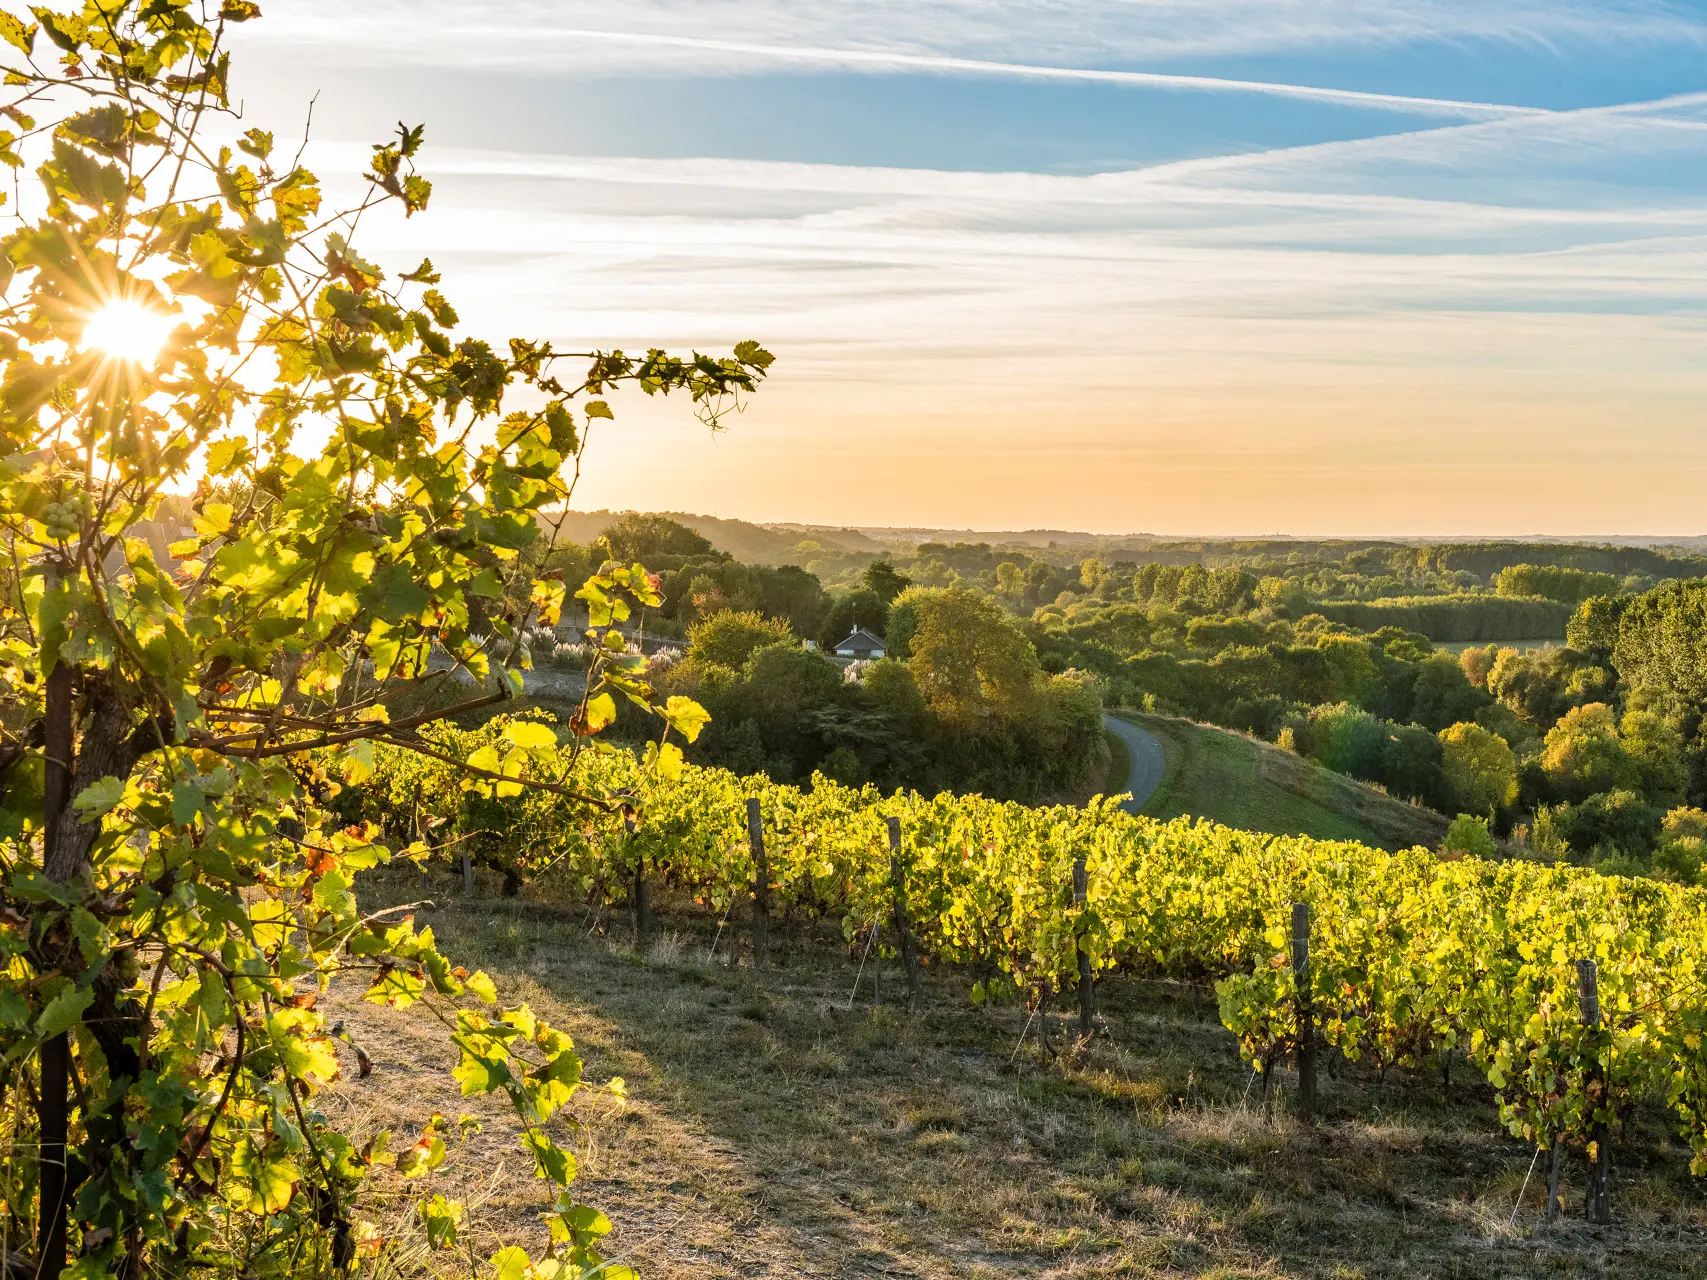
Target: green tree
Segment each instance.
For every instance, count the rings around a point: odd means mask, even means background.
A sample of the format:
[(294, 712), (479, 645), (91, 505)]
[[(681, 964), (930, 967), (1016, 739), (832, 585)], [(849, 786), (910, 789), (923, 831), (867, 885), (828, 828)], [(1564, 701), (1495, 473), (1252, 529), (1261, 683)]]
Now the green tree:
[(886, 658), (873, 663), (865, 672), (862, 685), (865, 695), (875, 707), (892, 718), (896, 731), (905, 737), (916, 737), (926, 732), (929, 725), (929, 711), (916, 679), (906, 663), (894, 658)]
[(1559, 689), (1558, 682), (1542, 662), (1513, 648), (1500, 650), (1487, 679), (1488, 691), (1500, 702), (1530, 724), (1544, 729), (1554, 721)]
[[(555, 1268), (586, 1274), (607, 1222), (572, 1196), (573, 1162), (545, 1126), (582, 1084), (570, 1040), (451, 964), (407, 917), (358, 907), (355, 874), (394, 856), (372, 828), (336, 819), (327, 803), (370, 771), (374, 744), (431, 754), (422, 727), (517, 695), (528, 624), (553, 621), (569, 587), (533, 573), (541, 510), (569, 501), (566, 469), (618, 384), (686, 393), (710, 415), (756, 384), (771, 357), (747, 343), (730, 358), (577, 354), (519, 338), (501, 346), (463, 335), (431, 262), (389, 276), (349, 243), (360, 212), (384, 203), (419, 215), (432, 188), (414, 166), (422, 134), (410, 127), (373, 149), (359, 209), (328, 210), (315, 177), (231, 109), (225, 27), (258, 16), (248, 0), (224, 0), (210, 26), (179, 0), (117, 1), (0, 20), (8, 51), (6, 165), (33, 165), (42, 189), (4, 240), (0, 329), (0, 534), (15, 572), (0, 602), (0, 1103), (7, 1117), (5, 1246), (37, 1234), (33, 1274), (57, 1280), (72, 1253), (78, 1277), (348, 1271), (363, 1231), (357, 1196), (383, 1145), (360, 1146), (342, 1111), (313, 1101), (339, 1071), (331, 1028), (308, 994), (338, 973), (369, 981), (368, 999), (404, 1007), (430, 1002), (455, 1028), (463, 1093), (507, 1096), (540, 1179)], [(549, 788), (588, 810), (614, 801), (579, 789), (572, 767), (625, 701), (655, 703), (611, 626), (660, 598), (643, 567), (608, 563), (579, 590), (600, 655), (562, 751), (548, 725), (518, 720), (457, 770), (464, 789)], [(133, 530), (159, 513), (166, 491), (190, 493), (194, 530), (163, 559)], [(432, 1245), (454, 1245), (459, 1209), (436, 1197), (419, 1206)], [(442, 1124), (431, 1121), (407, 1162), (422, 1175), (443, 1157)], [(682, 699), (655, 708), (690, 740), (704, 713)], [(493, 1259), (501, 1274), (523, 1274), (531, 1260), (515, 1246)], [(680, 762), (674, 744), (652, 744), (656, 768)]]
[(1032, 706), (1041, 674), (1034, 648), (1000, 607), (971, 591), (950, 588), (932, 593), (918, 600), (918, 626), (910, 641), (908, 664), (931, 711), (947, 724), (969, 728), (992, 716), (1011, 720), (1023, 717)]
[(1619, 723), (1620, 744), (1636, 764), (1639, 789), (1650, 804), (1666, 810), (1681, 805), (1686, 795), (1688, 780), (1683, 739), (1674, 727), (1657, 712), (1637, 709), (1625, 712)]
[(1616, 644), (1620, 620), (1627, 602), (1626, 597), (1598, 595), (1585, 599), (1578, 605), (1567, 626), (1566, 637), (1569, 646), (1583, 652), (1600, 664), (1608, 661)]
[(755, 651), (766, 646), (782, 644), (799, 647), (787, 623), (779, 619), (768, 618), (755, 611), (721, 611), (695, 624), (689, 631), (687, 657), (705, 663), (714, 663), (740, 672)]
[(667, 516), (629, 512), (620, 516), (600, 533), (600, 537), (608, 542), (615, 557), (621, 561), (659, 562), (671, 557), (689, 558), (714, 554), (713, 544), (696, 531)]
[(1314, 757), (1325, 767), (1372, 782), (1380, 777), (1382, 756), (1387, 736), (1380, 720), (1348, 702), (1313, 707), (1310, 714), (1312, 744)]
[(1707, 579), (1665, 584), (1629, 602), (1619, 620), (1612, 661), (1623, 683), (1632, 689), (1647, 691), (1680, 706), (1699, 708), (1707, 705)]
[(886, 558), (879, 558), (869, 564), (860, 578), (864, 587), (883, 602), (885, 606), (890, 605), (899, 594), (911, 585), (911, 580), (898, 572), (892, 561)]
[(1428, 655), (1419, 665), (1412, 693), (1411, 719), (1435, 732), (1459, 722), (1470, 720), (1489, 700), (1486, 693), (1471, 684), (1461, 663), (1447, 654)]
[(829, 649), (846, 637), (858, 626), (879, 637), (883, 637), (890, 610), (876, 593), (864, 588), (859, 588), (832, 598), (820, 626), (819, 639), (824, 648)]
[(1517, 797), (1517, 759), (1504, 739), (1474, 723), (1464, 722), (1449, 727), (1438, 734), (1442, 747), (1442, 768), (1453, 805), (1472, 814), (1490, 814), (1513, 803)]
[(1495, 579), (1496, 594), (1509, 597), (1539, 597), (1574, 606), (1589, 597), (1609, 595), (1618, 589), (1620, 580), (1613, 574), (1561, 567), (1518, 564), (1500, 570)]
[(1621, 855), (1624, 860), (1614, 869), (1627, 874), (1644, 867), (1661, 834), (1663, 817), (1660, 810), (1646, 803), (1638, 793), (1626, 788), (1593, 794), (1580, 803), (1560, 806), (1553, 814), (1554, 823), (1573, 853), (1581, 859), (1598, 862)]
[(1389, 726), (1380, 756), (1379, 779), (1394, 796), (1414, 799), (1435, 807), (1450, 803), (1442, 765), (1443, 747), (1435, 734), (1415, 725)]
[(1310, 601), (1309, 589), (1296, 578), (1273, 576), (1266, 576), (1259, 580), (1254, 590), (1255, 604), (1272, 610), (1283, 617), (1294, 618), (1302, 616), (1308, 609)]
[(1546, 735), (1541, 764), (1556, 792), (1567, 801), (1580, 801), (1598, 792), (1632, 788), (1639, 782), (1640, 771), (1635, 759), (1625, 750), (1611, 709), (1604, 704), (1594, 703), (1570, 709)]

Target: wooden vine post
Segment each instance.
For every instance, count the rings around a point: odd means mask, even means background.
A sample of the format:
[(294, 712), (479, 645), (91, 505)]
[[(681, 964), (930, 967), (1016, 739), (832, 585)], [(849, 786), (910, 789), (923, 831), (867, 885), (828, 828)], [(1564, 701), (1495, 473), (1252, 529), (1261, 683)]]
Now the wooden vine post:
[(909, 1009), (917, 1010), (922, 998), (922, 986), (918, 959), (915, 951), (906, 909), (904, 870), (900, 854), (901, 848), (900, 822), (898, 817), (890, 816), (887, 820), (888, 841), (891, 854), (890, 874), (893, 897), (893, 917), (902, 961), (909, 988)]
[[(39, 1259), (33, 1274), (46, 1280), (57, 1280), (65, 1268), (67, 1252), (67, 1144), (69, 1128), (70, 1050), (68, 1033), (62, 1032), (44, 1041), (40, 1053), (38, 1116), (40, 1126), (39, 1221)], [(75, 746), (72, 666), (60, 659), (49, 674), (45, 686), (43, 824), (44, 869), (48, 878), (61, 883), (71, 880), (73, 868), (66, 866), (61, 846), (65, 814), (70, 805)]]
[(1088, 876), (1085, 861), (1082, 857), (1075, 859), (1072, 870), (1074, 902), (1080, 915), (1076, 925), (1076, 956), (1078, 976), (1079, 1034), (1081, 1042), (1088, 1042), (1093, 1035), (1095, 1014), (1094, 982), (1090, 958), (1084, 947), (1083, 938), (1084, 923), (1083, 918), (1088, 896)]
[(1298, 1115), (1305, 1124), (1314, 1124), (1316, 1117), (1316, 1048), (1310, 982), (1310, 907), (1304, 903), (1294, 903), (1292, 907), (1292, 961), (1295, 1005), (1297, 1017), (1296, 1040), (1296, 1057), (1299, 1080)]
[(756, 796), (747, 799), (747, 822), (753, 866), (752, 937), (754, 967), (764, 970), (768, 959), (768, 872), (762, 824), (761, 802)]
[[(634, 870), (632, 895), (635, 935), (637, 943), (648, 937), (653, 929), (644, 854), (642, 850), (637, 857)], [(625, 836), (631, 846), (634, 841), (637, 824), (632, 810), (625, 809), (623, 817)]]
[[(1602, 1121), (1591, 1123), (1589, 1136), (1593, 1149), (1585, 1201), (1585, 1216), (1592, 1223), (1603, 1225), (1611, 1222), (1610, 1149), (1608, 1126)], [(1577, 960), (1579, 1011), (1584, 1026), (1591, 1032), (1599, 1032), (1602, 1024), (1596, 961), (1590, 959)], [(1598, 1061), (1590, 1070), (1587, 1083), (1599, 1083), (1604, 1080)], [(1604, 1091), (1588, 1089), (1592, 1101), (1598, 1103)], [(1592, 1035), (1591, 1042), (1598, 1043), (1600, 1036)]]

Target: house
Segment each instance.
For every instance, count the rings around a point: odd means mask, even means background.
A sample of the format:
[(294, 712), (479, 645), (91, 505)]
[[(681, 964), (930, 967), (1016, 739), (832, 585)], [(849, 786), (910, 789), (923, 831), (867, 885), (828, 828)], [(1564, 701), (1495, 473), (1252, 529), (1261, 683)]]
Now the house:
[(849, 635), (834, 646), (834, 651), (837, 656), (859, 659), (882, 659), (885, 655), (884, 641), (862, 628), (856, 627)]

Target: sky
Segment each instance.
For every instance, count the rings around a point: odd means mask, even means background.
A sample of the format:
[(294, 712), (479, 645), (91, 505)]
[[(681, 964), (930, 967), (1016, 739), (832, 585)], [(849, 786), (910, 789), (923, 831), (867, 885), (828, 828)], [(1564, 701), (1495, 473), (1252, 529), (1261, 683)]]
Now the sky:
[(233, 86), (252, 122), (296, 134), (314, 94), (311, 163), (348, 178), (397, 119), (427, 124), (421, 163), (436, 192), (426, 215), (364, 223), (359, 249), (395, 267), (431, 255), (470, 331), (547, 338), (560, 346), (721, 350), (755, 337), (778, 356), (768, 385), (714, 437), (683, 404), (624, 397), (591, 446), (576, 506), (684, 510), (745, 519), (840, 524), (1207, 534), (1695, 535), (1707, 526), (1707, 4), (1424, 0), (554, 0), (475, 5), (438, 0), (267, 0), (264, 19), (240, 29)]

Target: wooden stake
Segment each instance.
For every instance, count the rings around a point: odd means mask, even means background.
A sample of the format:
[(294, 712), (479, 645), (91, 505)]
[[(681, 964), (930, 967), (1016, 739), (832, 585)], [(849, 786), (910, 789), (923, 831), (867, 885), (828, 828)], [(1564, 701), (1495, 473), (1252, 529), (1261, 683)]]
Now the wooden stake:
[(754, 869), (752, 917), (752, 937), (754, 964), (756, 969), (765, 969), (768, 957), (768, 873), (762, 823), (761, 803), (757, 797), (747, 799), (747, 822)]
[(1555, 1134), (1552, 1139), (1547, 1211), (1545, 1221), (1550, 1224), (1556, 1221), (1560, 1208), (1559, 1186), (1562, 1170), (1565, 1151), (1565, 1145), (1562, 1135)]
[(470, 855), (464, 851), (461, 856), (461, 869), (465, 896), (472, 896), (474, 891), (474, 883), (473, 870)]
[(1077, 858), (1072, 868), (1074, 901), (1081, 915), (1079, 928), (1081, 935), (1076, 946), (1076, 957), (1078, 973), (1079, 1034), (1081, 1042), (1088, 1042), (1093, 1035), (1095, 1014), (1094, 984), (1090, 958), (1082, 944), (1082, 917), (1088, 897), (1088, 876), (1084, 858)]
[(1310, 985), (1310, 907), (1304, 903), (1294, 903), (1292, 909), (1292, 963), (1295, 987), (1295, 1006), (1297, 1011), (1296, 1054), (1299, 1082), (1298, 1114), (1305, 1124), (1314, 1124), (1316, 1117), (1316, 1049)]
[(891, 856), (890, 872), (893, 897), (893, 916), (904, 970), (909, 988), (909, 1008), (917, 1010), (922, 998), (922, 986), (919, 965), (913, 943), (905, 902), (905, 887), (904, 870), (900, 856), (901, 839), (899, 818), (892, 816), (887, 819), (888, 839)]
[[(1595, 1122), (1590, 1129), (1590, 1141), (1595, 1147), (1590, 1166), (1584, 1213), (1589, 1222), (1602, 1226), (1611, 1222), (1610, 1185), (1610, 1148), (1608, 1126), (1603, 1122)], [(1601, 1027), (1601, 1012), (1598, 994), (1597, 966), (1595, 960), (1583, 959), (1577, 961), (1579, 1011), (1584, 1026), (1597, 1033)], [(1598, 1065), (1589, 1073), (1589, 1080), (1601, 1080), (1601, 1071)]]
[[(67, 1251), (67, 1213), (69, 1209), (66, 1160), (69, 1122), (70, 1047), (67, 1032), (46, 1039), (40, 1051), (38, 1118), (40, 1126), (39, 1219), (39, 1260), (34, 1274), (42, 1280), (58, 1280), (65, 1267)], [(44, 714), (44, 865), (51, 879), (69, 879), (60, 850), (65, 812), (70, 804), (75, 746), (72, 665), (59, 660), (46, 680)]]
[[(651, 933), (652, 921), (644, 855), (642, 851), (637, 858), (634, 872), (632, 899), (636, 944), (644, 941)], [(633, 813), (624, 813), (624, 828), (626, 837), (631, 844), (637, 828)]]

